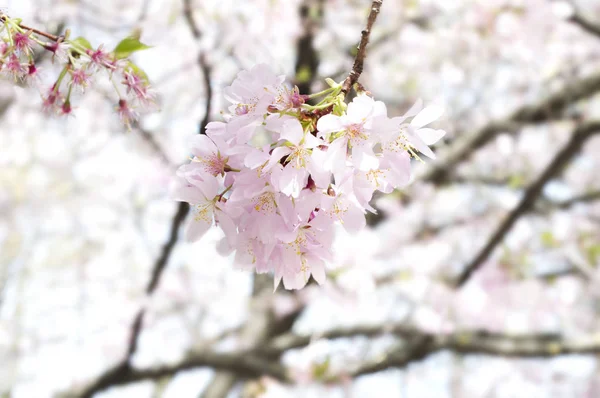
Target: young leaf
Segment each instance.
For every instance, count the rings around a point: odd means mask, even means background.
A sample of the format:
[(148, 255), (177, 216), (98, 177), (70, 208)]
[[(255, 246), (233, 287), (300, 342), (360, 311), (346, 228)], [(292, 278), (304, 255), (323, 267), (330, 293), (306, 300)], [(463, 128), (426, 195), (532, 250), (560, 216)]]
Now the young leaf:
[(83, 37), (78, 37), (73, 40), (71, 40), (71, 43), (82, 47), (86, 49), (93, 49), (92, 46), (88, 40)]
[(147, 83), (149, 83), (149, 79), (147, 75), (144, 71), (144, 70), (132, 62), (128, 60), (127, 63), (127, 68), (130, 69)]
[(140, 42), (138, 38), (130, 36), (120, 41), (113, 51), (117, 59), (121, 59), (125, 58), (129, 56), (134, 52), (143, 50), (151, 48), (151, 47), (147, 45)]

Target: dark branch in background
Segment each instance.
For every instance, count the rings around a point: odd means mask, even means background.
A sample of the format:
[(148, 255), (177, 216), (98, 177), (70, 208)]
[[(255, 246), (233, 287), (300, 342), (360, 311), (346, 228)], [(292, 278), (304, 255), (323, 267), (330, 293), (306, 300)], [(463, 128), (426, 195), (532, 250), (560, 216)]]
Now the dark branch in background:
[(178, 205), (177, 210), (172, 220), (171, 224), (169, 237), (162, 249), (161, 254), (153, 266), (151, 277), (146, 289), (146, 293), (150, 295), (154, 292), (160, 280), (160, 278), (167, 264), (174, 247), (178, 240), (179, 230), (189, 211), (189, 205), (185, 202), (180, 202)]
[(163, 163), (167, 166), (174, 166), (170, 160), (160, 145), (154, 137), (154, 135), (149, 131), (142, 127), (138, 121), (134, 121), (132, 124), (132, 128), (139, 132), (142, 138), (158, 156)]
[[(324, 381), (335, 381), (348, 376), (354, 377), (377, 372), (391, 368), (401, 368), (423, 359), (432, 354), (446, 350), (459, 354), (484, 355), (518, 358), (535, 358), (552, 357), (569, 354), (595, 354), (600, 352), (600, 342), (593, 336), (576, 339), (565, 339), (562, 335), (549, 333), (515, 335), (489, 332), (481, 330), (462, 330), (447, 334), (433, 334), (403, 325), (387, 326), (360, 326), (345, 329), (341, 328), (322, 333), (319, 338), (335, 339), (340, 338), (371, 337), (393, 335), (401, 339), (398, 347), (390, 350), (384, 355), (374, 360), (368, 360), (353, 367), (346, 373), (337, 375), (327, 375)], [(132, 371), (112, 385), (123, 385), (144, 380), (154, 380), (172, 376), (182, 371), (202, 367), (209, 367), (230, 372), (241, 378), (255, 378), (266, 375), (285, 383), (293, 382), (288, 371), (276, 360), (268, 359), (274, 354), (285, 352), (290, 349), (306, 347), (313, 340), (312, 336), (304, 336), (289, 334), (276, 339), (272, 344), (258, 342), (254, 349), (227, 353), (203, 352), (191, 353), (179, 363)]]
[[(273, 300), (272, 287), (272, 280), (270, 275), (254, 275), (252, 296), (250, 300), (250, 311), (254, 312), (249, 316), (250, 321), (244, 325), (240, 334), (240, 338), (257, 346), (263, 346), (272, 339), (289, 331), (304, 308), (302, 308), (280, 319), (275, 318), (270, 307), (264, 304), (265, 296)], [(315, 30), (320, 26), (323, 16), (324, 0), (304, 0), (299, 7), (299, 15), (303, 29), (303, 33), (296, 45), (295, 83), (299, 89), (300, 93), (309, 93), (317, 75), (319, 63), (319, 57), (314, 45)], [(220, 369), (223, 371), (217, 372), (199, 398), (225, 398), (238, 381), (241, 375), (231, 369)], [(256, 376), (270, 375), (276, 378), (280, 378), (275, 374), (264, 371)], [(263, 299), (263, 308), (255, 309), (256, 303), (260, 303)], [(278, 353), (270, 358), (277, 364)], [(279, 376), (286, 376), (282, 369)], [(187, 19), (191, 23), (194, 19)]]
[(600, 132), (600, 121), (596, 121), (583, 124), (576, 128), (569, 142), (561, 149), (542, 173), (526, 190), (523, 197), (515, 208), (509, 213), (489, 239), (485, 245), (477, 254), (474, 259), (469, 262), (457, 279), (456, 283), (457, 287), (462, 286), (479, 267), (487, 260), (494, 250), (503, 240), (505, 236), (520, 217), (531, 209), (532, 209), (543, 188), (548, 181), (560, 173), (563, 169), (580, 150), (585, 141), (590, 138), (593, 134)]
[(321, 24), (323, 13), (323, 6), (324, 0), (310, 1), (312, 0), (305, 0), (300, 6), (299, 10), (300, 18), (303, 29), (303, 34), (298, 40), (296, 46), (295, 85), (298, 86), (300, 94), (309, 94), (318, 72), (319, 62), (319, 56), (314, 45), (314, 37), (316, 28)]
[[(48, 39), (56, 42), (64, 40), (64, 36), (61, 36), (42, 31), (35, 28), (30, 27), (26, 25), (19, 23), (19, 27), (36, 34), (40, 36), (42, 36)], [(4, 23), (6, 21), (6, 17), (4, 13), (0, 10), (0, 22)]]
[(372, 27), (380, 11), (383, 0), (373, 0), (369, 14), (366, 27), (361, 33), (361, 38), (356, 56), (351, 70), (348, 76), (344, 81), (342, 85), (342, 93), (347, 94), (352, 86), (357, 83), (359, 78), (362, 73), (366, 54), (366, 50), (370, 36)]
[(203, 33), (199, 29), (194, 17), (192, 6), (192, 0), (183, 0), (183, 13), (187, 24), (192, 34), (195, 39), (199, 39)]
[(555, 206), (562, 209), (566, 209), (571, 207), (577, 204), (584, 203), (592, 202), (593, 201), (600, 200), (600, 190), (596, 190), (598, 191), (593, 191), (578, 195), (566, 200), (561, 201), (552, 203)]
[(578, 26), (585, 31), (599, 38), (600, 38), (600, 24), (595, 23), (589, 20), (580, 13), (577, 6), (571, 1), (571, 6), (574, 8), (573, 15), (567, 20)]
[(498, 122), (492, 122), (469, 135), (464, 139), (457, 143), (456, 147), (451, 149), (449, 153), (435, 165), (424, 173), (421, 179), (437, 185), (450, 183), (452, 174), (458, 165), (467, 160), (475, 151), (484, 146), (501, 133), (516, 133), (522, 128), (523, 124), (543, 122), (559, 116), (563, 113), (568, 106), (578, 101), (593, 95), (600, 90), (600, 74), (596, 74), (567, 85), (561, 90), (536, 104), (523, 106), (515, 111), (506, 120)]
[[(104, 373), (93, 383), (82, 392), (79, 396), (82, 398), (91, 398), (94, 394), (111, 386), (123, 384), (124, 380), (128, 380), (135, 376), (139, 372), (133, 368), (131, 362), (136, 350), (142, 328), (145, 312), (145, 308), (141, 308), (137, 313), (130, 329), (130, 335), (125, 358)], [(188, 204), (184, 202), (180, 202), (171, 222), (169, 238), (162, 248), (160, 255), (155, 262), (152, 268), (151, 276), (145, 291), (147, 296), (151, 296), (160, 283), (160, 279), (168, 262), (179, 237), (179, 231), (188, 213), (190, 208)], [(201, 54), (197, 62), (203, 73), (203, 80), (205, 87), (205, 92), (207, 96), (206, 103), (205, 115), (199, 126), (199, 130), (203, 132), (210, 119), (212, 90), (210, 83), (210, 68)], [(152, 139), (149, 142), (156, 144)], [(200, 36), (193, 33), (196, 38)], [(167, 159), (164, 155), (162, 159)]]

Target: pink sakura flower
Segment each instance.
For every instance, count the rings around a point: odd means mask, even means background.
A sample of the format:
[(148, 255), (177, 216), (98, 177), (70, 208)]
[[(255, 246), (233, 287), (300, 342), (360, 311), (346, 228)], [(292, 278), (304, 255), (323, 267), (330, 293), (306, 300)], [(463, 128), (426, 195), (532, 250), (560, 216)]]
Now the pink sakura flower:
[(374, 100), (366, 95), (359, 95), (348, 106), (346, 114), (341, 116), (330, 114), (321, 117), (316, 125), (320, 135), (330, 142), (327, 152), (328, 156), (327, 168), (333, 172), (336, 178), (343, 173), (348, 157), (353, 166), (364, 171), (378, 168), (379, 160), (372, 149), (379, 137), (373, 129), (373, 122), (375, 118), (384, 115), (385, 107), (382, 102)]
[[(445, 131), (428, 128), (423, 127), (439, 118), (443, 112), (442, 108), (434, 105), (423, 108), (423, 103), (419, 99), (404, 116), (390, 119), (379, 119), (378, 127), (381, 127), (382, 145), (382, 150), (383, 156), (391, 157), (404, 151), (408, 151), (412, 156), (417, 155), (412, 151), (415, 149), (430, 158), (435, 159), (435, 155), (428, 146), (435, 143), (445, 135)], [(413, 117), (410, 123), (406, 123), (406, 119)]]
[(306, 95), (301, 95), (297, 86), (291, 89), (290, 89), (284, 84), (280, 84), (276, 89), (274, 101), (272, 105), (273, 110), (278, 111), (290, 110), (291, 109), (298, 108), (307, 101), (309, 97)]
[(91, 75), (85, 71), (82, 67), (71, 71), (71, 80), (70, 84), (81, 89), (83, 91), (88, 86), (90, 81)]
[(54, 84), (48, 91), (46, 95), (43, 99), (43, 108), (44, 112), (48, 113), (56, 111), (59, 109), (58, 104), (60, 100), (60, 94), (58, 90)]
[(115, 69), (115, 66), (113, 62), (112, 56), (107, 52), (103, 50), (103, 46), (101, 45), (95, 50), (87, 49), (87, 54), (90, 58), (90, 63), (93, 67), (97, 69), (102, 68)]
[[(298, 109), (306, 99), (295, 89), (291, 90), (265, 65), (259, 65), (248, 71), (243, 71), (225, 91), (225, 96), (232, 104), (224, 122), (212, 122), (207, 126), (206, 135), (194, 136), (191, 141), (192, 162), (179, 168), (174, 198), (191, 203), (193, 217), (186, 230), (189, 239), (199, 239), (214, 222), (226, 233), (218, 248), (221, 253), (235, 252), (235, 266), (261, 273), (273, 272), (275, 289), (281, 282), (286, 289), (301, 289), (312, 276), (319, 284), (325, 281), (325, 265), (333, 259), (332, 248), (335, 224), (340, 224), (349, 232), (354, 233), (365, 227), (365, 211), (376, 212), (369, 202), (376, 190), (387, 193), (408, 183), (410, 179), (410, 158), (418, 151), (429, 157), (433, 154), (428, 146), (443, 137), (443, 131), (423, 127), (440, 115), (437, 107), (424, 108), (419, 102), (401, 118), (388, 118), (385, 104), (361, 94), (345, 110), (332, 104), (321, 111), (308, 113)], [(135, 76), (128, 75), (125, 83), (133, 94), (144, 92)], [(327, 114), (335, 109), (336, 114)]]
[(351, 233), (355, 233), (363, 229), (366, 224), (365, 213), (358, 202), (351, 189), (350, 185), (347, 181), (343, 186), (337, 187), (333, 187), (333, 195), (329, 194), (325, 194), (321, 195), (321, 211), (328, 216), (331, 221), (338, 222), (343, 226), (345, 230)]
[(286, 142), (283, 146), (277, 147), (273, 150), (268, 163), (265, 169), (269, 170), (276, 164), (283, 161), (283, 167), (280, 173), (277, 173), (272, 180), (273, 185), (279, 188), (279, 190), (287, 196), (298, 197), (301, 191), (307, 184), (310, 170), (314, 170), (315, 174), (319, 174), (319, 165), (312, 162), (312, 149), (325, 143), (309, 133), (305, 133), (299, 121), (291, 117), (283, 123), (281, 130), (280, 139)]
[(249, 126), (252, 127), (261, 124), (265, 116), (268, 112), (268, 108), (275, 100), (277, 91), (283, 82), (284, 77), (275, 75), (269, 67), (265, 64), (260, 64), (255, 66), (249, 71), (243, 71), (238, 74), (232, 85), (224, 89), (224, 95), (227, 100), (233, 104), (229, 109), (233, 116), (228, 125), (229, 132), (233, 135), (238, 134), (239, 130)]
[(131, 70), (128, 70), (123, 73), (124, 79), (122, 82), (127, 88), (127, 92), (131, 94), (144, 105), (148, 105), (153, 102), (155, 97), (154, 92), (150, 89), (147, 81), (142, 77)]
[(128, 102), (124, 99), (119, 99), (117, 107), (117, 112), (121, 121), (128, 127), (126, 128), (131, 128), (131, 124), (139, 118), (139, 116), (136, 111), (129, 106)]
[(60, 62), (68, 62), (68, 52), (71, 47), (69, 44), (63, 41), (53, 42), (44, 45), (44, 48), (49, 51), (53, 54), (52, 59), (53, 63), (57, 58)]
[(31, 45), (32, 42), (29, 36), (31, 34), (31, 30), (30, 32), (24, 33), (17, 32), (13, 34), (13, 38), (14, 48), (22, 53), (27, 55), (32, 52)]
[(9, 57), (7, 62), (4, 63), (4, 70), (8, 73), (12, 75), (15, 79), (19, 78), (23, 78), (23, 77), (27, 72), (27, 68), (21, 64), (20, 59), (13, 52)]
[[(218, 138), (211, 139), (205, 135), (194, 135), (190, 140), (190, 144), (194, 157), (192, 160), (193, 164), (196, 164), (201, 167), (204, 172), (213, 176), (224, 175), (227, 168), (228, 157), (225, 158), (215, 143), (215, 139), (218, 140)], [(220, 147), (225, 148), (225, 143), (220, 143)]]
[(175, 182), (175, 186), (173, 190), (173, 196), (175, 200), (182, 201), (190, 203), (192, 216), (192, 220), (188, 223), (185, 231), (185, 235), (188, 240), (193, 241), (200, 239), (213, 224), (213, 217), (217, 204), (218, 196), (220, 185), (218, 180), (191, 168), (183, 168), (178, 171), (178, 177)]
[(67, 100), (63, 102), (62, 106), (60, 108), (60, 113), (63, 115), (71, 115), (73, 110), (73, 109), (69, 100), (67, 98)]

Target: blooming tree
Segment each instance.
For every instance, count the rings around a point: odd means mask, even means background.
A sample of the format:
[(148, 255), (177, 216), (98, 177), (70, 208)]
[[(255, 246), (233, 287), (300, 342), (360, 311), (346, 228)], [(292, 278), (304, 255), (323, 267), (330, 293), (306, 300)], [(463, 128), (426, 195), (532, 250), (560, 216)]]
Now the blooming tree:
[[(3, 60), (7, 78), (0, 82), (0, 397), (594, 397), (598, 395), (598, 76), (600, 10), (595, 1), (106, 0), (103, 4), (54, 0), (8, 2), (3, 41), (12, 49)], [(132, 52), (126, 59), (106, 50), (108, 61), (118, 68), (94, 67), (87, 50), (97, 51), (73, 36), (116, 50), (122, 37), (142, 49), (140, 33), (153, 50)], [(38, 79), (16, 78), (4, 63), (17, 56), (24, 71), (30, 63), (29, 50), (16, 50), (24, 36), (67, 49), (65, 61), (33, 40), (30, 45)], [(49, 109), (60, 114), (67, 97), (72, 105), (74, 118), (49, 117), (38, 110), (66, 66), (57, 106)], [(128, 109), (138, 112), (128, 131), (114, 122), (115, 107), (124, 98)], [(42, 88), (40, 102), (30, 89), (14, 88), (29, 81)], [(145, 74), (126, 67), (130, 61), (144, 68)], [(162, 112), (144, 112), (155, 101)], [(61, 35), (63, 22), (74, 33)], [(70, 42), (84, 54), (74, 55)]]

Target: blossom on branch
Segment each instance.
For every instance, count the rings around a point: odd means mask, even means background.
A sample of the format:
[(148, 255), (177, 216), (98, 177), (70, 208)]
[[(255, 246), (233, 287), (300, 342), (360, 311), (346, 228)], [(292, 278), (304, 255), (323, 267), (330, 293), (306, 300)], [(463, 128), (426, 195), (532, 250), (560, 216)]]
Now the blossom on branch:
[(132, 53), (149, 48), (139, 40), (135, 34), (122, 40), (112, 51), (106, 51), (102, 45), (95, 49), (83, 36), (71, 40), (68, 35), (58, 36), (25, 26), (19, 19), (13, 19), (0, 11), (0, 72), (8, 75), (16, 81), (35, 82), (35, 86), (40, 87), (34, 49), (37, 47), (52, 54), (52, 62), (61, 63), (62, 70), (48, 91), (42, 88), (43, 107), (45, 111), (63, 115), (72, 114), (73, 88), (83, 91), (94, 83), (96, 76), (100, 79), (108, 78), (117, 95), (117, 111), (124, 124), (129, 127), (139, 114), (138, 110), (150, 109), (154, 103), (155, 95), (144, 72), (128, 58)]
[[(376, 210), (368, 204), (376, 190), (386, 193), (409, 183), (411, 158), (418, 158), (417, 152), (433, 158), (429, 146), (444, 136), (443, 131), (423, 127), (440, 116), (441, 110), (436, 107), (423, 108), (420, 102), (400, 118), (389, 118), (384, 104), (361, 92), (348, 106), (344, 103), (342, 85), (329, 81), (330, 88), (312, 95), (301, 95), (296, 87), (291, 88), (266, 65), (257, 65), (250, 70), (240, 72), (232, 85), (224, 90), (225, 98), (232, 104), (224, 116), (225, 122), (212, 122), (207, 127), (206, 135), (194, 136), (191, 141), (192, 161), (178, 170), (174, 187), (174, 199), (190, 203), (193, 215), (187, 226), (186, 236), (192, 240), (200, 239), (214, 222), (226, 234), (218, 249), (224, 253), (235, 252), (235, 266), (260, 273), (273, 272), (275, 289), (282, 280), (285, 289), (299, 289), (305, 286), (311, 276), (319, 283), (325, 282), (325, 266), (335, 258), (332, 249), (335, 225), (339, 224), (352, 234), (366, 226), (365, 214)], [(314, 106), (305, 101), (320, 97), (324, 98)]]

